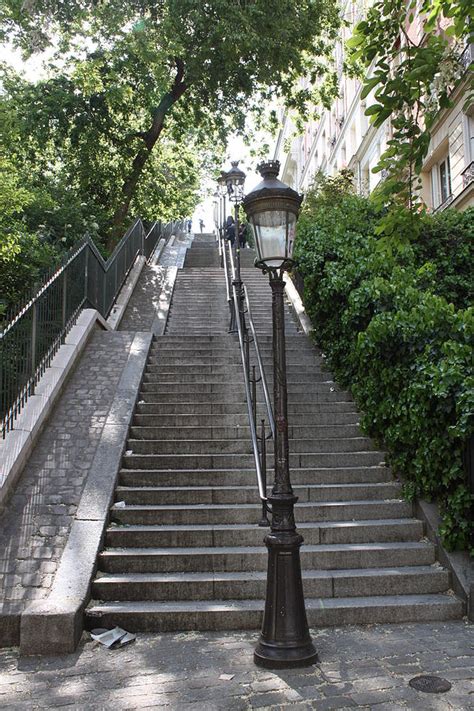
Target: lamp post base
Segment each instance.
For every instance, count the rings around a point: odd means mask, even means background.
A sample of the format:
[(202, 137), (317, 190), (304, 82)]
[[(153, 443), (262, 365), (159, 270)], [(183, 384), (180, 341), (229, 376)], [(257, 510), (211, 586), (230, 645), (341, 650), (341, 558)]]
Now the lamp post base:
[(300, 549), (303, 539), (295, 530), (277, 530), (278, 521), (284, 521), (288, 515), (292, 518), (292, 509), (295, 497), (269, 497), (273, 507), (272, 531), (264, 538), (269, 552), (268, 563), (266, 602), (261, 636), (254, 653), (254, 664), (267, 668), (286, 668), (308, 666), (318, 661), (318, 656), (310, 637), (305, 610), (300, 561)]

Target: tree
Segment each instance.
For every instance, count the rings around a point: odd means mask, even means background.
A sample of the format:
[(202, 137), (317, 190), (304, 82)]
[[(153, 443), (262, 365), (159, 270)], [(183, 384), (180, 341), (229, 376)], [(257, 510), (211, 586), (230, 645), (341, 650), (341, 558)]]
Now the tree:
[[(418, 197), (419, 177), (430, 142), (432, 128), (441, 110), (451, 106), (453, 88), (461, 81), (469, 82), (469, 76), (460, 59), (466, 40), (474, 33), (474, 20), (471, 3), (465, 0), (423, 0), (421, 6), (414, 0), (377, 0), (368, 10), (366, 18), (356, 26), (353, 37), (348, 41), (352, 62), (361, 62), (366, 75), (363, 81), (362, 100), (373, 93), (375, 101), (365, 110), (375, 127), (381, 126), (388, 118), (391, 122), (393, 135), (375, 170), (385, 171), (387, 176), (379, 186), (376, 196), (381, 204), (389, 205), (406, 204), (415, 212), (420, 209)], [(394, 209), (381, 221), (380, 232), (396, 235), (407, 226), (411, 230), (417, 225), (412, 221), (407, 225), (400, 224), (399, 218), (407, 213)], [(466, 104), (472, 103), (472, 85), (466, 92)], [(417, 32), (412, 31), (415, 12), (420, 25)]]
[[(80, 61), (71, 61), (51, 78), (34, 83), (25, 81), (10, 69), (3, 73), (3, 91), (0, 103), (6, 126), (4, 133), (4, 146), (22, 179), (18, 183), (29, 188), (31, 199), (23, 210), (23, 229), (32, 234), (39, 232), (42, 239), (67, 248), (86, 232), (99, 242), (107, 232), (120, 195), (120, 189), (140, 139), (135, 135), (139, 127), (137, 115), (146, 114), (146, 75), (143, 76), (144, 91), (137, 87), (133, 93), (127, 85), (128, 78), (124, 68), (103, 55), (96, 55)], [(171, 219), (191, 213), (199, 200), (202, 173), (221, 160), (221, 150), (213, 135), (202, 136), (190, 126), (187, 117), (176, 112), (169, 134), (152, 156), (143, 174), (140, 189), (135, 192), (131, 205), (134, 214), (139, 214), (145, 219)]]
[[(55, 34), (60, 38), (61, 51), (77, 51), (78, 38), (87, 38), (87, 43), (106, 63), (122, 67), (117, 76), (122, 91), (129, 92), (132, 103), (136, 94), (146, 94), (146, 103), (137, 100), (134, 115), (138, 129), (128, 137), (130, 150), (128, 169), (121, 187), (121, 196), (113, 214), (114, 240), (118, 236), (143, 172), (166, 124), (179, 135), (183, 118), (197, 130), (214, 131), (222, 137), (232, 128), (243, 128), (247, 114), (254, 107), (262, 108), (262, 99), (271, 93), (301, 99), (302, 94), (294, 91), (297, 80), (326, 51), (328, 39), (334, 38), (339, 22), (336, 0), (242, 0), (232, 3), (224, 0), (160, 0), (113, 0), (109, 2), (72, 2), (63, 0), (22, 2), (23, 13), (18, 11), (18, 0), (6, 0), (2, 19), (4, 28), (20, 47), (44, 48)], [(187, 100), (183, 111), (178, 110), (183, 97)]]

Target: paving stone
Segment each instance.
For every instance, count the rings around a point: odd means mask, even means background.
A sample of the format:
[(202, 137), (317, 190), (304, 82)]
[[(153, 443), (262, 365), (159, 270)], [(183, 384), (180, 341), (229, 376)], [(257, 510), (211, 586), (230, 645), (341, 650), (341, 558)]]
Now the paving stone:
[[(255, 633), (188, 633), (140, 635), (135, 643), (121, 650), (108, 650), (84, 638), (77, 652), (67, 656), (20, 658), (16, 649), (0, 649), (0, 708), (9, 709), (61, 708), (115, 710), (168, 706), (174, 711), (202, 709), (224, 711), (257, 709), (305, 711), (309, 709), (323, 710), (356, 708), (378, 711), (396, 711), (403, 708), (412, 711), (468, 711), (474, 709), (474, 668), (456, 666), (457, 659), (441, 649), (437, 650), (439, 661), (446, 662), (449, 668), (442, 675), (454, 684), (450, 692), (437, 696), (418, 692), (408, 686), (409, 675), (399, 674), (388, 662), (398, 658), (428, 656), (433, 644), (435, 626), (427, 624), (338, 628), (318, 631), (320, 662), (311, 668), (270, 671), (256, 667), (253, 662), (253, 651), (256, 640)], [(474, 626), (456, 620), (443, 628), (443, 641), (474, 643)], [(350, 682), (327, 683), (327, 676), (343, 670)], [(235, 675), (229, 682), (218, 679), (222, 673)], [(369, 668), (374, 670), (373, 678), (364, 674)]]
[[(0, 577), (0, 597), (3, 608), (9, 601), (23, 599), (28, 605), (31, 600), (44, 598), (51, 587), (57, 564), (62, 554), (67, 537), (108, 411), (112, 402), (118, 382), (127, 361), (133, 334), (96, 331), (90, 340), (79, 363), (70, 377), (54, 412), (47, 422), (33, 455), (24, 469), (16, 490), (0, 514), (0, 546), (1, 568), (13, 574)], [(91, 434), (90, 428), (100, 415), (103, 424)], [(70, 434), (64, 434), (65, 428), (70, 429)], [(89, 396), (87, 402), (83, 398), (84, 393)], [(47, 561), (50, 567), (43, 568)], [(36, 595), (30, 595), (34, 588)]]

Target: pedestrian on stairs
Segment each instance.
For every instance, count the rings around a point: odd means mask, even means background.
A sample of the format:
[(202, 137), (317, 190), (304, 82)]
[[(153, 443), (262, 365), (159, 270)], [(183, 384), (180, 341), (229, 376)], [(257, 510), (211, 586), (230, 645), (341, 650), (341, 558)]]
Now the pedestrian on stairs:
[(226, 221), (226, 225), (225, 232), (226, 239), (230, 241), (232, 248), (235, 243), (235, 237), (236, 237), (234, 220), (232, 216), (228, 216)]
[(204, 220), (201, 218), (200, 217), (199, 224), (200, 228), (200, 232), (203, 233), (204, 224)]

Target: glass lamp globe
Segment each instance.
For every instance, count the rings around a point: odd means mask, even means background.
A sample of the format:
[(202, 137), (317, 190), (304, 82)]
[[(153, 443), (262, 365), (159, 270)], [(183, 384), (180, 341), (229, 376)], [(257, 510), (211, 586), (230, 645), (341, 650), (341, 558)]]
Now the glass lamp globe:
[(258, 258), (256, 266), (263, 269), (287, 269), (291, 265), (296, 226), (302, 200), (302, 196), (277, 178), (280, 167), (279, 161), (268, 161), (257, 167), (264, 179), (244, 198), (243, 205), (253, 232)]

